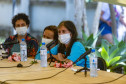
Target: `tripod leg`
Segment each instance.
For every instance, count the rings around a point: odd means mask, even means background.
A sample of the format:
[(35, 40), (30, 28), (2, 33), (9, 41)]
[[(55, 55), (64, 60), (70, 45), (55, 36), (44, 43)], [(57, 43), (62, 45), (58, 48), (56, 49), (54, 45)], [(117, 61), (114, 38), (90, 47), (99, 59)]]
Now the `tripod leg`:
[(53, 59), (50, 49), (49, 47), (50, 56), (50, 60), (51, 58), (49, 65), (49, 67)]
[(87, 70), (85, 68), (85, 78), (87, 75)]
[(53, 58), (51, 56), (50, 60), (51, 58), (49, 65), (51, 64)]

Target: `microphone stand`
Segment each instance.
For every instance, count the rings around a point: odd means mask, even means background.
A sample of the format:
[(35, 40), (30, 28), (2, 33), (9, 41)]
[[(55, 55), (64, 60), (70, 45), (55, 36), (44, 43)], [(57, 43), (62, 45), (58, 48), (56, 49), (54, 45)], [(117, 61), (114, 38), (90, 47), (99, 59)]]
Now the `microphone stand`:
[(53, 59), (50, 49), (50, 47), (49, 46), (48, 50), (49, 48), (50, 58), (51, 59), (49, 64), (50, 65)]
[(52, 56), (51, 52), (50, 47), (48, 49), (50, 54), (50, 58), (48, 59), (51, 59), (49, 65), (50, 65), (54, 58), (55, 61), (56, 59)]
[(85, 78), (87, 75), (87, 70), (89, 70), (87, 67), (86, 63), (87, 59), (85, 55), (84, 57), (85, 61), (84, 67), (82, 69), (78, 69), (74, 74), (81, 72), (83, 69), (84, 71)]
[[(0, 48), (2, 48), (2, 46), (6, 45), (10, 45), (17, 44), (20, 42), (17, 40), (15, 40), (11, 42), (6, 42), (2, 44), (0, 44)], [(8, 53), (8, 56), (2, 56), (3, 59), (7, 59), (11, 54), (12, 56), (11, 49)], [(7, 47), (10, 49), (10, 46)]]
[[(12, 55), (11, 51), (10, 51), (9, 51), (7, 56), (2, 56), (2, 59), (8, 59), (9, 56)], [(10, 50), (10, 46), (9, 49)]]

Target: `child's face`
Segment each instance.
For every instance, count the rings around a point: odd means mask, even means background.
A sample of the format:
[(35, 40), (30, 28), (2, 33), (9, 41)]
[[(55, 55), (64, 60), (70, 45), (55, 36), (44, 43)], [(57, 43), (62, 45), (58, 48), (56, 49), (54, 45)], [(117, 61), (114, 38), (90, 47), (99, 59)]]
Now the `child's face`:
[(54, 32), (49, 30), (45, 30), (43, 34), (43, 38), (50, 39), (54, 39)]

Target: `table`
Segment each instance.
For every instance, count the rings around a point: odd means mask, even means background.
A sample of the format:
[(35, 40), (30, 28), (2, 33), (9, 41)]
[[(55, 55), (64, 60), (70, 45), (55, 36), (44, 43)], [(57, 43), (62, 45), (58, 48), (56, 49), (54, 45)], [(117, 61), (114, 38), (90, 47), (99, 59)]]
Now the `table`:
[[(74, 75), (74, 70), (73, 72), (70, 68), (65, 71), (52, 78), (43, 80), (31, 81), (7, 81), (7, 83), (14, 84), (89, 84), (105, 82), (115, 79), (121, 76), (123, 74), (119, 74), (110, 72), (102, 71), (98, 71), (98, 77), (92, 78), (94, 77), (90, 77), (89, 72), (87, 72), (87, 77), (84, 76), (84, 72), (76, 73), (78, 74)], [(40, 78), (49, 77), (59, 72), (60, 71), (61, 71), (65, 68), (59, 68), (49, 67), (49, 66), (45, 68), (40, 67), (40, 63), (36, 64), (35, 64), (30, 67), (24, 68), (20, 68), (14, 67), (16, 68), (0, 68), (0, 81), (3, 81), (13, 79), (35, 79)], [(0, 67), (11, 66), (16, 66), (19, 62), (10, 62), (6, 59), (1, 61), (0, 62)], [(106, 84), (126, 84), (126, 76), (123, 76), (123, 77), (113, 82), (109, 83)], [(24, 66), (30, 65), (29, 63), (34, 59), (28, 59), (28, 61), (26, 62), (21, 62)], [(81, 68), (79, 67), (73, 67), (76, 68)]]

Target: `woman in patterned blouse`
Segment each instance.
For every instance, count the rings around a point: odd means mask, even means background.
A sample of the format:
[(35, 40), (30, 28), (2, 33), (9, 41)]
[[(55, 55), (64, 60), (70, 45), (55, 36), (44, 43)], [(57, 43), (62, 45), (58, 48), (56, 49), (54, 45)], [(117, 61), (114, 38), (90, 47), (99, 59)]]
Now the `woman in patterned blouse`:
[(8, 56), (12, 55), (14, 51), (15, 52), (20, 52), (20, 45), (19, 45), (21, 41), (22, 39), (26, 39), (25, 40), (27, 44), (27, 56), (31, 58), (34, 58), (37, 52), (38, 48), (38, 42), (34, 37), (27, 33), (27, 30), (29, 26), (30, 22), (30, 21), (27, 15), (23, 13), (18, 13), (20, 14), (15, 15), (12, 20), (12, 22), (13, 26), (17, 33), (16, 35), (10, 36), (8, 36), (10, 37), (6, 39), (4, 43), (8, 42), (12, 42), (16, 40), (19, 42), (18, 44), (3, 45), (3, 48), (8, 51)]

